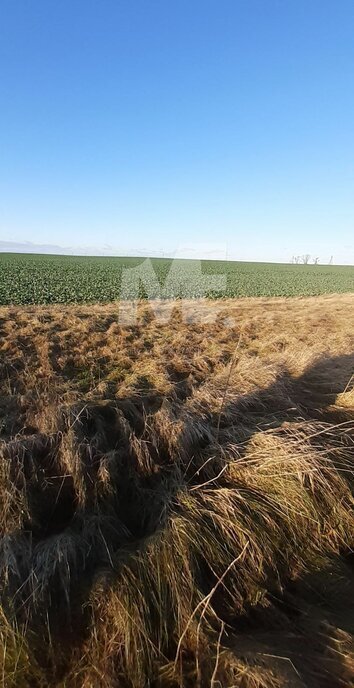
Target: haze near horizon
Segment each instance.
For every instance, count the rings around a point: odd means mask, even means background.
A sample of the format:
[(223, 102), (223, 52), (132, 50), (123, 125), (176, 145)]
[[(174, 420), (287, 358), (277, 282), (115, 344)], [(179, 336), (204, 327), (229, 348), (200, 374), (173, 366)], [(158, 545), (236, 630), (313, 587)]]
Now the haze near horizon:
[(292, 255), (310, 254), (324, 262), (354, 264), (353, 222), (354, 94), (353, 4), (346, 0), (338, 3), (270, 0), (182, 2), (84, 2), (48, 4), (44, 0), (5, 2), (0, 11), (0, 72), (2, 100), (0, 111), (0, 238), (3, 243), (46, 245), (95, 252), (171, 254), (185, 246), (223, 246), (229, 259), (290, 262)]

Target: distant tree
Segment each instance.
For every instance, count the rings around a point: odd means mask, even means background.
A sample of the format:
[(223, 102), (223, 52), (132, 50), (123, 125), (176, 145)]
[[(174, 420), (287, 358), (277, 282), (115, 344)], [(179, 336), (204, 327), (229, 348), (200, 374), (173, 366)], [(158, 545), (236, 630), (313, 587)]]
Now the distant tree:
[(315, 257), (317, 258), (313, 258), (313, 264), (316, 265), (318, 264), (319, 258), (320, 257)]
[(307, 265), (309, 262), (311, 257), (310, 254), (305, 254), (301, 256), (301, 260), (304, 265)]
[(293, 261), (295, 264), (299, 264), (300, 260), (300, 256), (293, 256)]
[(332, 255), (329, 261), (329, 265), (333, 265), (333, 255)]

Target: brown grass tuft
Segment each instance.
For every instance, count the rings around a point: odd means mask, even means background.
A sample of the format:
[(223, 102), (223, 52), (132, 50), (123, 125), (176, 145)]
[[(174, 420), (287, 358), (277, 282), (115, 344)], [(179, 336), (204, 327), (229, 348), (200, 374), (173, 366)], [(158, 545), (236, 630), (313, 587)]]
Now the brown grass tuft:
[(354, 681), (354, 507), (353, 295), (320, 298), (225, 301), (217, 305), (206, 302), (186, 304), (189, 322), (182, 322), (177, 306), (170, 321), (158, 322), (143, 304), (139, 323), (130, 327), (117, 324), (115, 306), (1, 308), (0, 381), (0, 584), (0, 681), (4, 686), (74, 688), (205, 688), (348, 688)]

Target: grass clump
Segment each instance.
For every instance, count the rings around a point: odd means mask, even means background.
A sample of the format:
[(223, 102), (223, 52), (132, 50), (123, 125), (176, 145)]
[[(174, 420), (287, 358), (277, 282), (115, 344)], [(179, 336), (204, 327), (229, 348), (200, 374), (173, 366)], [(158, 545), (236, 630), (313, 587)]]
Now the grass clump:
[[(65, 345), (56, 368), (48, 345), (42, 382), (27, 365), (15, 367), (1, 393), (12, 399), (0, 441), (0, 491), (2, 507), (0, 519), (0, 674), (3, 686), (72, 688), (160, 688), (294, 688), (347, 688), (354, 681), (354, 581), (353, 560), (354, 410), (346, 388), (353, 362), (344, 333), (332, 332), (333, 352), (320, 352), (311, 331), (295, 358), (293, 348), (280, 355), (272, 340), (265, 355), (249, 353), (264, 344), (264, 337), (257, 343), (257, 322), (249, 323), (243, 344), (235, 330), (207, 324), (204, 330), (215, 342), (188, 364), (187, 338), (200, 335), (186, 325), (164, 331), (160, 338), (153, 319), (147, 325), (155, 349), (145, 372), (150, 383), (138, 388), (133, 381), (141, 375), (144, 357), (131, 365), (131, 387), (118, 395), (113, 389), (108, 360), (127, 356), (132, 337), (147, 337), (146, 331), (120, 332), (123, 351), (105, 341), (107, 377), (84, 394), (79, 382), (66, 378)], [(19, 342), (8, 335), (3, 371), (10, 355), (19, 356)], [(166, 345), (173, 349), (173, 359), (163, 372)], [(38, 362), (38, 352), (32, 351), (29, 362)], [(32, 395), (32, 404), (26, 397), (26, 383)], [(284, 334), (291, 340), (290, 323)], [(82, 313), (79, 332), (86, 321)]]

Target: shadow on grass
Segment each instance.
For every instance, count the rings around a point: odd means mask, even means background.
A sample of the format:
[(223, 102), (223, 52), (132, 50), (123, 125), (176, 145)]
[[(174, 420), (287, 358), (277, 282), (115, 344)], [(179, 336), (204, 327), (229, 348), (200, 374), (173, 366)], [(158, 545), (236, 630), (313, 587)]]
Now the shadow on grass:
[[(334, 408), (337, 395), (343, 391), (354, 370), (354, 354), (345, 356), (320, 358), (296, 379), (285, 370), (269, 387), (240, 396), (235, 389), (219, 398), (219, 411), (209, 410), (207, 396), (198, 410), (185, 412), (185, 402), (193, 395), (184, 375), (176, 378), (174, 392), (168, 400), (146, 383), (143, 395), (134, 395), (127, 399), (77, 404), (58, 410), (58, 431), (53, 437), (38, 434), (27, 437), (17, 436), (2, 443), (4, 511), (2, 518), (1, 566), (3, 607), (16, 616), (19, 622), (35, 628), (47, 623), (49, 636), (64, 646), (85, 637), (88, 611), (82, 614), (82, 606), (98, 573), (109, 568), (119, 578), (119, 568), (115, 568), (116, 554), (123, 548), (129, 557), (144, 548), (146, 540), (164, 528), (171, 512), (176, 509), (175, 498), (178, 491), (187, 490), (203, 480), (203, 472), (195, 470), (219, 447), (231, 442), (238, 446), (238, 457), (244, 457), (253, 434), (271, 429), (280, 431), (283, 425), (303, 422), (344, 423), (354, 417), (346, 409)], [(272, 614), (278, 604), (279, 612), (274, 622), (279, 630), (279, 620), (283, 619), (285, 634), (276, 632), (268, 615), (256, 608), (242, 621), (234, 620), (235, 632), (243, 636), (252, 635), (251, 653), (272, 654), (290, 653), (296, 671), (307, 676), (305, 685), (334, 688), (335, 683), (316, 683), (317, 679), (306, 666), (306, 647), (301, 648), (296, 638), (301, 636), (301, 643), (311, 642), (318, 645), (319, 654), (327, 653), (330, 668), (333, 639), (322, 625), (326, 623), (354, 632), (344, 609), (327, 610), (326, 592), (314, 605), (310, 590), (318, 585), (318, 577), (313, 584), (310, 578), (301, 582), (302, 590), (289, 589), (279, 601), (273, 601)], [(327, 448), (339, 441), (330, 431), (322, 435)], [(158, 426), (162, 409), (169, 422), (168, 428)], [(181, 427), (174, 445), (172, 435), (179, 423)], [(213, 479), (217, 477), (220, 466), (216, 461)], [(62, 632), (63, 623), (67, 629), (66, 639)], [(262, 625), (270, 640), (262, 635)], [(313, 618), (318, 620), (311, 632)], [(236, 651), (243, 652), (241, 642)]]

